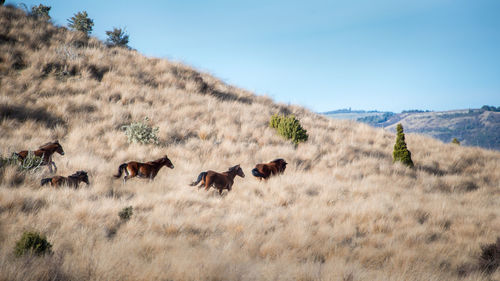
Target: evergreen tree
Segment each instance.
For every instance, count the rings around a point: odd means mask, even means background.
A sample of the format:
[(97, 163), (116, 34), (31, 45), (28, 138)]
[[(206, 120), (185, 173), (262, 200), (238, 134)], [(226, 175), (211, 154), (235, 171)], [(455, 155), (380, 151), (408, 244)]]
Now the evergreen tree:
[(47, 20), (47, 21), (51, 19), (50, 15), (49, 17), (49, 12), (51, 8), (50, 6), (46, 6), (42, 4), (39, 4), (39, 6), (32, 6), (31, 9), (30, 16), (31, 16), (36, 19)]
[(112, 31), (106, 31), (106, 34), (108, 37), (106, 41), (106, 45), (110, 47), (124, 47), (128, 48), (127, 43), (128, 45), (129, 39), (129, 35), (125, 33), (125, 31), (120, 28), (118, 28), (114, 27)]
[(93, 20), (89, 18), (87, 13), (88, 12), (84, 11), (83, 12), (79, 12), (69, 19), (68, 20), (69, 25), (68, 26), (73, 29), (76, 30), (86, 33), (88, 35), (92, 32), (93, 24), (94, 26)]
[(397, 129), (397, 135), (396, 142), (394, 146), (393, 157), (393, 162), (399, 161), (406, 165), (410, 167), (414, 166), (413, 162), (411, 158), (411, 153), (407, 148), (407, 146), (405, 142), (405, 136), (403, 131), (403, 127), (400, 122), (397, 126), (396, 131)]
[(306, 130), (301, 126), (300, 122), (294, 115), (286, 116), (276, 114), (271, 117), (269, 124), (270, 127), (276, 129), (279, 134), (284, 137), (291, 140), (297, 146), (300, 142), (304, 142), (308, 140), (308, 135)]

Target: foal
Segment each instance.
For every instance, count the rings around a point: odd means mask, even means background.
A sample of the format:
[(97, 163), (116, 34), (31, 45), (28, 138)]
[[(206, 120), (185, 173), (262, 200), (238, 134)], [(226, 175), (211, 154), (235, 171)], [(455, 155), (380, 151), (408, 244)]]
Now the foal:
[(260, 179), (260, 180), (263, 179), (267, 180), (270, 176), (281, 174), (283, 174), (286, 168), (287, 163), (288, 164), (285, 160), (280, 158), (281, 159), (276, 159), (268, 163), (262, 164), (257, 164), (253, 170), (252, 169), (252, 174), (256, 177)]
[(137, 176), (141, 178), (149, 178), (151, 182), (157, 174), (160, 169), (164, 166), (166, 166), (172, 169), (174, 168), (174, 166), (166, 154), (165, 156), (159, 159), (152, 161), (144, 163), (133, 161), (121, 164), (118, 169), (118, 174), (113, 176), (119, 179), (122, 175), (123, 171), (125, 171), (126, 176), (122, 179), (124, 183), (129, 179)]
[[(57, 172), (57, 167), (53, 161), (52, 160), (52, 155), (56, 152), (60, 154), (60, 155), (64, 155), (64, 152), (62, 147), (59, 143), (57, 139), (55, 142), (50, 142), (43, 145), (37, 150), (33, 151), (34, 155), (38, 157), (42, 157), (42, 161), (41, 165), (48, 165), (49, 169), (51, 173), (53, 172), (52, 168), (52, 164), (54, 168), (54, 172)], [(13, 153), (22, 161), (27, 157), (29, 151), (28, 150), (24, 150), (17, 153)]]
[(67, 185), (76, 189), (81, 181), (89, 185), (89, 182), (87, 172), (83, 171), (77, 171), (76, 173), (67, 177), (57, 176), (56, 176), (49, 178), (45, 178), (41, 180), (41, 186), (42, 186), (49, 183), (52, 185), (50, 186), (59, 187), (57, 186)]
[(235, 176), (237, 175), (244, 178), (245, 176), (239, 164), (232, 167), (227, 171), (222, 173), (218, 173), (210, 170), (205, 172), (200, 173), (196, 181), (191, 183), (190, 186), (195, 186), (201, 181), (199, 188), (203, 187), (204, 184), (207, 191), (212, 186), (218, 190), (221, 196), (223, 189), (227, 189), (229, 193), (231, 191)]

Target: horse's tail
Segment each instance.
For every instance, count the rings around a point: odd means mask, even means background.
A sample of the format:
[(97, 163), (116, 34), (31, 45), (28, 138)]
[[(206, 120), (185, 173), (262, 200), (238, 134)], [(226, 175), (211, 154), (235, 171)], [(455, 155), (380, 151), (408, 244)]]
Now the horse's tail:
[(198, 177), (196, 181), (191, 183), (190, 186), (196, 186), (200, 181), (205, 180), (207, 173), (208, 172), (201, 172)]
[(252, 169), (252, 175), (256, 177), (265, 178), (265, 174), (264, 176), (263, 174), (259, 172), (257, 168), (253, 168), (255, 169)]
[(126, 163), (124, 163), (120, 165), (118, 169), (118, 174), (113, 176), (116, 178), (120, 178), (122, 175), (124, 168), (125, 170), (128, 164)]
[(50, 181), (51, 183), (52, 178), (43, 178), (41, 181), (41, 186), (42, 186), (49, 183)]

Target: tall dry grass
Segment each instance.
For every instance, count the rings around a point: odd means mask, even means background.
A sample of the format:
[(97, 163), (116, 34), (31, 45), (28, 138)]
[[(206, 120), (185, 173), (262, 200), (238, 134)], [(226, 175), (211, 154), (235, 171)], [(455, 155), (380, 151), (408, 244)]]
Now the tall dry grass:
[[(0, 153), (5, 156), (22, 149), (33, 149), (50, 140), (59, 139), (67, 154), (53, 156), (62, 176), (79, 170), (89, 171), (91, 185), (80, 189), (39, 187), (40, 178), (48, 176), (47, 169), (22, 175), (13, 167), (0, 167), (0, 280), (499, 280), (500, 270), (488, 275), (477, 267), (482, 245), (494, 242), (500, 233), (500, 153), (483, 149), (457, 146), (410, 133), (406, 138), (415, 164), (414, 170), (391, 162), (394, 134), (349, 121), (330, 120), (300, 107), (276, 104), (272, 100), (225, 84), (213, 77), (176, 62), (145, 57), (132, 50), (106, 48), (97, 40), (25, 17), (21, 11), (0, 6), (0, 35), (4, 39), (0, 47)], [(154, 182), (132, 179), (125, 185), (112, 177), (120, 163), (130, 160), (149, 161), (167, 153), (176, 169), (161, 169)], [(221, 197), (214, 191), (198, 190), (187, 185), (203, 170), (223, 170), (240, 163), (248, 177), (235, 179), (233, 190)], [(294, 113), (308, 131), (309, 140), (297, 147), (277, 135), (267, 124), (273, 113)], [(37, 230), (46, 235), (55, 252), (51, 256), (14, 258), (12, 249), (24, 230)], [(146, 118), (159, 128), (160, 145), (128, 144), (121, 126)], [(262, 182), (251, 177), (250, 171), (256, 163), (268, 161), (278, 157), (285, 158), (290, 163), (284, 175)], [(133, 206), (134, 214), (126, 223), (117, 214), (126, 206)]]

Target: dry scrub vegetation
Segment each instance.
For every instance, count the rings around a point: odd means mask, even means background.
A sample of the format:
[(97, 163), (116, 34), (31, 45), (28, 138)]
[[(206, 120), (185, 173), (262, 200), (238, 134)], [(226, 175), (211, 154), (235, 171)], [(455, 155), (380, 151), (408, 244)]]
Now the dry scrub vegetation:
[[(12, 165), (0, 169), (0, 280), (500, 280), (500, 269), (488, 274), (479, 269), (481, 246), (495, 242), (500, 233), (500, 152), (447, 144), (423, 136), (410, 134), (405, 137), (415, 165), (413, 169), (392, 162), (393, 134), (358, 123), (328, 119), (300, 107), (276, 104), (272, 100), (225, 84), (208, 74), (198, 72), (182, 64), (144, 56), (132, 50), (106, 47), (97, 40), (25, 17), (21, 11), (0, 6), (0, 153), (4, 156), (23, 149), (33, 149), (50, 140), (59, 139), (67, 154), (53, 156), (62, 176), (81, 170), (89, 171), (90, 187), (81, 189), (40, 187), (40, 179), (48, 174), (47, 168), (35, 173), (19, 173)], [(204, 169), (223, 170), (240, 163), (248, 177), (235, 179), (233, 190), (221, 197), (213, 190), (206, 192), (187, 185)], [(130, 160), (148, 161), (162, 157), (166, 152), (176, 169), (163, 168), (152, 183), (134, 178), (125, 185), (112, 177), (121, 163)], [(279, 136), (267, 124), (274, 113), (294, 113), (308, 133), (309, 140), (297, 146)], [(43, 233), (52, 245), (52, 255), (15, 258), (13, 248), (23, 232), (32, 230)], [(158, 129), (159, 145), (129, 144), (121, 127), (146, 118)], [(283, 175), (262, 183), (251, 177), (250, 171), (256, 163), (269, 161), (280, 156), (290, 164)], [(117, 213), (129, 206), (133, 206), (133, 214), (128, 221), (120, 219)]]

